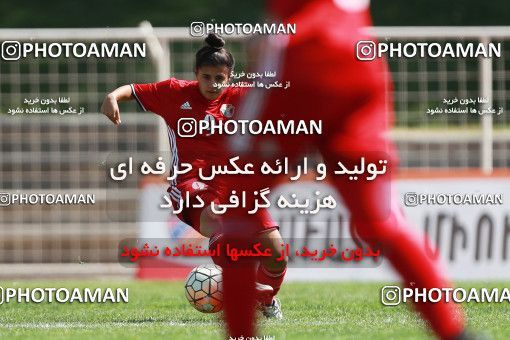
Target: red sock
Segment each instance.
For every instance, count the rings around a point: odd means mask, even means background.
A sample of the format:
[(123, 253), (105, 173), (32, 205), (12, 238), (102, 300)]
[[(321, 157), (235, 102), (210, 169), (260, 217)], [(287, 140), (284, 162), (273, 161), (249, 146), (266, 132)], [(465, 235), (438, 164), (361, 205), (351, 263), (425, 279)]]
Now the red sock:
[[(256, 317), (255, 313), (256, 305), (255, 287), (256, 277), (256, 268), (257, 262), (252, 258), (248, 257), (240, 258), (234, 261), (225, 256), (223, 258), (223, 299), (224, 303), (223, 306), (225, 323), (227, 334), (227, 338), (232, 337), (255, 337), (256, 333)], [(229, 245), (238, 249), (251, 249), (252, 241), (245, 238), (235, 237), (239, 235), (223, 234), (221, 242), (225, 245)], [(225, 246), (222, 250), (225, 252)]]
[(224, 313), (227, 329), (227, 337), (253, 337), (256, 335), (255, 314), (255, 268), (243, 265), (237, 267), (228, 265), (223, 268), (224, 307)]
[(283, 282), (287, 267), (282, 270), (284, 271), (274, 272), (270, 271), (260, 264), (257, 271), (257, 282), (267, 285), (271, 286), (273, 289), (273, 293), (270, 297), (270, 301), (261, 301), (266, 305), (271, 304), (272, 298), (277, 295)]

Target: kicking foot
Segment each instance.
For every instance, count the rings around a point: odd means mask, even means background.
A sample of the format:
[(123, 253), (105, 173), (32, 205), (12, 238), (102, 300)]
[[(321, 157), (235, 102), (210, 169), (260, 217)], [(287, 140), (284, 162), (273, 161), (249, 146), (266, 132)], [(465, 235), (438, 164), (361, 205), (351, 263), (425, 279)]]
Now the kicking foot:
[(276, 319), (280, 320), (283, 319), (283, 315), (281, 307), (281, 304), (278, 298), (274, 297), (270, 305), (260, 305), (260, 308), (264, 316), (268, 318), (269, 319)]
[(263, 284), (256, 282), (256, 300), (261, 304), (266, 305), (271, 303), (273, 296), (274, 291), (272, 287), (268, 285)]

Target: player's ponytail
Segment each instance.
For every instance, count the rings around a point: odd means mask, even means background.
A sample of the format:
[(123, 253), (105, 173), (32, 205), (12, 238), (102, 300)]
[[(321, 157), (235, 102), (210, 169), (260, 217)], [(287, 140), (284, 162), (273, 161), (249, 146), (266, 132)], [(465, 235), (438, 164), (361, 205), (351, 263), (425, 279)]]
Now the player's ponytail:
[(195, 65), (195, 70), (203, 66), (224, 66), (228, 67), (230, 71), (234, 68), (234, 59), (232, 55), (228, 50), (224, 48), (225, 42), (222, 38), (213, 33), (209, 33), (205, 40), (206, 46), (202, 47), (196, 54)]
[(225, 46), (225, 40), (213, 33), (209, 33), (205, 40), (205, 41), (207, 45), (215, 49), (220, 50)]

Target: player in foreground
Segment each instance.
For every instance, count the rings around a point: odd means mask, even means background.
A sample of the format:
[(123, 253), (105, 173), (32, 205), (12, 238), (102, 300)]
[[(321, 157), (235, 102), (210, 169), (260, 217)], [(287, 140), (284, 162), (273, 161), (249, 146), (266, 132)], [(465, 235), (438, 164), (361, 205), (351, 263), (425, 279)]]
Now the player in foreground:
[[(359, 40), (373, 40), (360, 29), (371, 25), (368, 1), (326, 0), (282, 0), (269, 2), (269, 10), (275, 22), (296, 24), (297, 34), (288, 36), (276, 35), (268, 38), (259, 62), (268, 71), (275, 72), (282, 82), (290, 81), (290, 88), (282, 95), (256, 88), (249, 91), (240, 105), (239, 119), (256, 119), (264, 121), (291, 120), (323, 120), (323, 135), (306, 137), (288, 135), (270, 136), (238, 136), (230, 141), (232, 152), (256, 166), (265, 160), (300, 156), (311, 147), (320, 152), (328, 169), (329, 182), (339, 191), (350, 213), (357, 235), (371, 246), (383, 249), (383, 253), (403, 279), (405, 286), (415, 288), (445, 288), (450, 286), (438, 264), (426, 255), (419, 237), (412, 230), (403, 215), (394, 188), (391, 172), (370, 181), (363, 178), (352, 180), (346, 176), (330, 175), (340, 160), (349, 170), (358, 165), (361, 157), (377, 164), (378, 160), (387, 159), (392, 170), (396, 169), (397, 157), (388, 135), (391, 124), (392, 103), (388, 96), (387, 65), (380, 59), (361, 61), (356, 58), (355, 47)], [(440, 339), (467, 339), (463, 311), (453, 302), (443, 303), (418, 303), (414, 305)], [(241, 303), (224, 304), (230, 334), (252, 336), (254, 318)], [(255, 178), (236, 177), (230, 182), (232, 187), (249, 192), (275, 186), (270, 177), (260, 176)], [(230, 269), (223, 273), (225, 297), (243, 293), (230, 290), (241, 281)], [(234, 226), (247, 216), (246, 212), (238, 209), (223, 223)], [(252, 278), (242, 278), (244, 284)], [(236, 315), (244, 315), (243, 319), (235, 318)], [(235, 302), (237, 297), (231, 297), (229, 301)]]
[[(168, 194), (175, 207), (179, 205), (179, 200), (186, 198), (186, 191), (190, 194), (192, 204), (198, 204), (197, 196), (206, 204), (203, 208), (184, 208), (178, 217), (204, 236), (210, 238), (210, 248), (214, 248), (217, 242), (221, 242), (222, 234), (221, 216), (212, 212), (211, 203), (227, 202), (227, 197), (230, 193), (221, 179), (217, 178), (204, 183), (199, 177), (199, 168), (203, 168), (205, 173), (209, 173), (212, 165), (225, 164), (228, 160), (228, 155), (225, 137), (218, 134), (198, 134), (191, 138), (182, 137), (174, 131), (178, 131), (178, 120), (183, 118), (223, 120), (235, 119), (236, 110), (235, 106), (244, 92), (238, 87), (220, 87), (215, 85), (228, 83), (234, 66), (234, 59), (230, 52), (224, 48), (224, 40), (212, 33), (205, 39), (206, 45), (196, 53), (195, 68), (196, 81), (179, 80), (174, 78), (155, 83), (123, 85), (107, 95), (100, 109), (114, 124), (119, 125), (121, 121), (118, 102), (136, 99), (144, 111), (151, 111), (161, 116), (168, 126), (168, 133), (172, 156), (171, 167), (178, 166), (182, 163), (190, 163), (193, 167), (192, 171), (177, 177), (168, 188)], [(266, 210), (262, 209), (257, 212), (257, 225), (252, 224), (252, 229), (242, 229), (243, 236), (261, 243), (262, 248), (271, 248), (273, 256), (262, 259), (256, 270), (257, 282), (251, 291), (256, 296), (261, 310), (266, 317), (281, 319), (282, 314), (279, 302), (275, 296), (279, 291), (286, 271), (287, 259), (276, 260), (280, 255), (278, 250), (282, 241), (278, 228)], [(223, 267), (225, 264), (223, 260), (213, 256), (214, 262)], [(249, 270), (245, 265), (237, 269), (238, 275), (243, 275), (239, 272)]]

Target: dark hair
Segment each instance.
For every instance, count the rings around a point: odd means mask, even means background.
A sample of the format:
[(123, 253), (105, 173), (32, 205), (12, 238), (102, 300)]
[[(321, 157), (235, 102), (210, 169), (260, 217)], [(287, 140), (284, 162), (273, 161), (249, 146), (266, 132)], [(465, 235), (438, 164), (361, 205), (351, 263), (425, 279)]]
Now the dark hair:
[(222, 38), (213, 33), (209, 33), (205, 41), (206, 45), (197, 51), (195, 59), (195, 70), (203, 66), (227, 66), (231, 72), (234, 66), (234, 59), (232, 55), (228, 50), (224, 48), (225, 42)]

